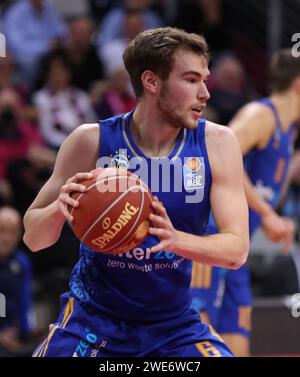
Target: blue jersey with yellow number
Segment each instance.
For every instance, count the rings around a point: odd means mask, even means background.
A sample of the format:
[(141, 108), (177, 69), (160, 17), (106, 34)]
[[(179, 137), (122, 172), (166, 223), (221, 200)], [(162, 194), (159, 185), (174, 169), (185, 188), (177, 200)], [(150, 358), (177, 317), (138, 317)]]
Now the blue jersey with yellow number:
[[(244, 157), (244, 166), (253, 185), (262, 198), (266, 201), (273, 207), (275, 207), (280, 197), (281, 191), (287, 175), (288, 168), (293, 152), (293, 147), (296, 129), (293, 123), (286, 132), (284, 131), (277, 111), (270, 98), (265, 98), (257, 102), (270, 108), (274, 115), (275, 121), (275, 128), (267, 145), (261, 149), (254, 148)], [(261, 222), (258, 214), (251, 209), (249, 215), (250, 234), (253, 234), (254, 230), (260, 226)]]
[[(145, 322), (175, 318), (190, 306), (189, 290), (191, 277), (192, 262), (171, 252), (162, 250), (152, 254), (149, 249), (160, 241), (151, 234), (142, 244), (122, 255), (106, 255), (96, 252), (81, 243), (80, 250), (80, 257), (71, 274), (70, 285), (71, 294), (83, 305), (115, 318)], [(199, 119), (195, 130), (181, 129), (175, 146), (167, 157), (159, 158), (146, 158), (131, 136), (129, 125), (133, 112), (100, 121), (100, 158), (106, 157), (105, 161), (109, 161), (110, 166), (125, 168), (141, 177), (164, 205), (175, 229), (197, 235), (202, 235), (207, 225), (210, 211), (210, 202), (211, 174), (205, 142), (205, 119)]]

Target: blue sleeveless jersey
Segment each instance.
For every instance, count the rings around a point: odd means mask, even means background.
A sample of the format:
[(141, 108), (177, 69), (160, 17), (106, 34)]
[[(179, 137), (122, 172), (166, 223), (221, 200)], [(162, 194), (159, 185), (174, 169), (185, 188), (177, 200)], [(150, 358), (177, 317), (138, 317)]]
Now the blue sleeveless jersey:
[[(106, 255), (96, 252), (81, 243), (80, 250), (80, 259), (73, 269), (70, 280), (70, 289), (73, 296), (85, 307), (108, 315), (113, 318), (143, 322), (163, 320), (176, 317), (190, 306), (189, 290), (191, 277), (192, 262), (173, 253), (162, 250), (156, 253), (150, 253), (150, 248), (159, 242), (156, 237), (149, 235), (145, 241), (133, 250), (121, 255)], [(211, 174), (205, 142), (205, 119), (199, 119), (197, 128), (193, 130), (181, 129), (175, 146), (168, 157), (158, 158), (146, 158), (135, 143), (129, 131), (129, 123), (133, 113), (128, 113), (100, 121), (100, 162), (105, 156), (105, 161), (109, 161), (110, 166), (122, 167), (141, 176), (147, 183), (151, 190), (163, 203), (174, 226), (178, 230), (198, 235), (203, 235), (208, 222), (210, 208), (209, 198), (211, 185)], [(148, 167), (146, 178), (144, 169), (143, 174), (139, 174), (139, 165), (144, 164)], [(160, 164), (158, 175), (150, 174), (152, 167)], [(163, 168), (164, 164), (169, 165), (174, 163), (174, 168), (169, 172)]]
[[(261, 197), (273, 207), (275, 207), (279, 199), (283, 185), (285, 181), (289, 165), (293, 152), (293, 146), (296, 129), (293, 123), (286, 132), (283, 130), (279, 116), (275, 107), (269, 98), (265, 98), (257, 102), (270, 108), (274, 114), (276, 125), (275, 129), (267, 145), (262, 149), (253, 148), (244, 158), (244, 166), (252, 183)], [(260, 226), (261, 222), (258, 214), (251, 210), (250, 209), (249, 216), (250, 235)]]

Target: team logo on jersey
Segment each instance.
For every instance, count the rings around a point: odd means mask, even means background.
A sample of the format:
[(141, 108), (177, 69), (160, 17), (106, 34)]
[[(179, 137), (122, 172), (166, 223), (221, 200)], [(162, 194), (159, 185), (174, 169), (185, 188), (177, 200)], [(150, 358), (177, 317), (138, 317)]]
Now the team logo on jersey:
[(196, 172), (200, 169), (201, 165), (199, 158), (195, 157), (192, 157), (188, 159), (186, 163), (188, 169), (192, 172)]
[(116, 153), (111, 159), (111, 167), (114, 168), (122, 169), (127, 170), (129, 166), (129, 160), (127, 154), (127, 149), (121, 149), (118, 151), (114, 153)]
[(189, 158), (188, 158), (183, 167), (184, 186), (186, 190), (203, 189), (204, 189), (205, 183), (205, 172), (204, 159), (202, 156), (201, 158), (195, 157), (191, 157)]

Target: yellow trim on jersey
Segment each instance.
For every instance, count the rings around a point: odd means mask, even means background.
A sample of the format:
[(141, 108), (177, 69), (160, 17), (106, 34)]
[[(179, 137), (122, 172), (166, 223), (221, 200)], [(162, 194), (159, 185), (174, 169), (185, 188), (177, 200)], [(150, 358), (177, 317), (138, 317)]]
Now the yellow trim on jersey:
[(49, 343), (57, 328), (59, 328), (59, 325), (56, 325), (55, 327), (54, 325), (51, 331), (48, 336), (47, 341), (47, 342), (41, 355), (41, 357), (44, 357), (48, 348), (49, 344)]
[(70, 299), (69, 299), (66, 307), (64, 313), (63, 319), (61, 323), (61, 325), (63, 325), (70, 312)]
[(203, 264), (201, 263), (193, 262), (192, 274), (191, 287), (199, 288), (202, 287), (202, 274)]
[[(140, 159), (142, 159), (142, 158), (134, 148), (129, 139), (126, 133), (126, 118), (127, 118), (129, 114), (127, 114), (123, 117), (122, 122), (122, 131), (126, 142), (133, 153), (134, 155)], [(185, 128), (181, 143), (176, 153), (172, 159), (172, 160), (177, 158), (181, 152), (185, 144), (187, 132)], [(172, 153), (173, 149), (172, 148), (169, 154)]]
[(58, 325), (50, 325), (50, 331), (47, 337), (39, 347), (35, 353), (34, 353), (33, 357), (44, 357), (46, 353), (50, 341), (54, 334), (58, 327), (59, 328), (65, 328), (70, 319), (71, 315), (73, 314), (74, 308), (74, 299), (72, 296), (68, 301), (68, 302), (65, 309), (63, 318), (62, 322)]
[(126, 142), (134, 155), (140, 159), (142, 159), (140, 155), (136, 152), (134, 148), (130, 142), (126, 133), (126, 125), (125, 121), (128, 115), (126, 116), (124, 116), (122, 120), (122, 127), (123, 135), (125, 139)]
[(55, 325), (57, 326), (53, 326), (52, 329), (49, 334), (47, 340), (47, 342), (43, 351), (41, 357), (44, 357), (46, 353), (51, 339), (55, 332), (59, 327), (59, 325)]
[(221, 352), (208, 341), (202, 341), (202, 342), (195, 344), (195, 345), (203, 357), (220, 357), (222, 356)]
[(59, 328), (65, 328), (70, 318), (73, 313), (74, 309), (74, 299), (72, 296), (69, 300), (68, 305), (69, 303), (69, 313), (66, 317), (66, 313), (65, 311), (64, 318), (64, 319), (61, 324), (53, 327), (48, 337), (47, 343), (44, 350), (42, 354), (42, 357), (44, 357), (46, 353), (50, 341), (54, 334), (58, 327)]
[(184, 132), (181, 143), (175, 155), (174, 156), (173, 158), (172, 156), (172, 160), (177, 158), (180, 154), (185, 144), (186, 139), (187, 131), (188, 130), (184, 129)]
[(70, 308), (70, 312), (66, 319), (65, 318), (65, 322), (62, 322), (60, 326), (61, 328), (65, 328), (70, 318), (73, 313), (74, 309), (74, 299), (72, 296), (69, 300)]
[(203, 284), (204, 288), (208, 288), (207, 289), (211, 287), (211, 280), (212, 266), (208, 265), (205, 265), (204, 282)]
[(212, 266), (201, 263), (193, 262), (192, 274), (191, 287), (196, 288), (205, 288), (207, 289), (211, 288), (212, 276)]
[(33, 357), (39, 357), (41, 352), (42, 352), (43, 349), (46, 343), (47, 337), (39, 346), (33, 355)]
[(212, 335), (218, 339), (220, 341), (224, 343), (224, 341), (221, 337), (214, 329), (209, 323), (208, 326), (211, 334)]
[[(42, 357), (42, 355), (44, 352), (45, 347), (48, 341), (49, 335), (49, 333), (46, 338), (39, 347), (37, 351), (34, 355), (34, 357)], [(54, 326), (52, 323), (49, 327), (49, 331), (51, 332)]]

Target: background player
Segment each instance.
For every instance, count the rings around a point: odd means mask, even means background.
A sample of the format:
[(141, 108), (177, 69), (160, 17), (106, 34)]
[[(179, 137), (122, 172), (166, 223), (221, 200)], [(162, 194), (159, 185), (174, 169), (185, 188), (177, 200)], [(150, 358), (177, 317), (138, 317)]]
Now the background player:
[[(293, 57), (290, 49), (279, 50), (272, 58), (270, 70), (271, 94), (269, 98), (252, 102), (243, 107), (232, 120), (229, 125), (238, 138), (244, 158), (245, 175), (244, 180), (244, 186), (250, 210), (249, 223), (251, 236), (260, 225), (267, 238), (275, 242), (284, 242), (284, 248), (287, 252), (292, 244), (294, 225), (290, 219), (277, 215), (274, 209), (279, 199), (284, 185), (292, 155), (296, 129), (294, 124), (300, 117), (300, 58)], [(251, 289), (248, 269), (244, 266), (236, 271), (225, 271), (221, 269), (215, 269), (211, 270), (210, 266), (194, 266), (192, 295), (194, 296), (194, 307), (201, 311), (205, 311), (212, 323), (222, 335), (235, 354), (243, 356), (249, 355), (249, 340), (251, 325)], [(208, 229), (209, 234), (216, 232), (213, 224)], [(196, 272), (205, 274), (201, 278)]]
[[(57, 322), (51, 326), (49, 335), (36, 351), (34, 356), (110, 356), (230, 356), (230, 352), (212, 328), (200, 322), (198, 314), (190, 309), (189, 290), (191, 271), (191, 259), (227, 268), (238, 268), (246, 261), (248, 249), (248, 237), (247, 204), (243, 189), (242, 160), (238, 143), (230, 129), (199, 119), (209, 96), (205, 82), (209, 73), (207, 66), (207, 46), (203, 37), (171, 28), (160, 28), (141, 33), (129, 45), (124, 54), (124, 61), (132, 82), (138, 101), (136, 111), (108, 119), (97, 124), (83, 125), (70, 135), (60, 149), (52, 176), (42, 189), (24, 217), (25, 233), (24, 240), (31, 250), (38, 251), (56, 242), (66, 219), (72, 222), (72, 217), (67, 209), (68, 205), (75, 207), (79, 204), (69, 195), (75, 191), (83, 192), (86, 188), (80, 185), (80, 180), (91, 176), (87, 171), (95, 168), (98, 157), (114, 155), (116, 151), (124, 148), (129, 159), (138, 156), (146, 161), (150, 171), (151, 157), (197, 161), (197, 169), (192, 167), (189, 174), (193, 174), (192, 186), (188, 186), (183, 165), (182, 192), (175, 192), (172, 184), (170, 192), (158, 191), (153, 206), (156, 214), (149, 215), (152, 225), (148, 239), (137, 249), (122, 255), (108, 255), (98, 254), (81, 244), (79, 261), (74, 268), (70, 280), (70, 291), (62, 296), (63, 310)], [(202, 237), (211, 208), (221, 233), (208, 237)], [(202, 197), (197, 203), (186, 203), (186, 195), (195, 191)], [(148, 183), (151, 188), (151, 176), (149, 172)], [(148, 265), (147, 272), (141, 268)], [(175, 170), (176, 175), (182, 172)]]

